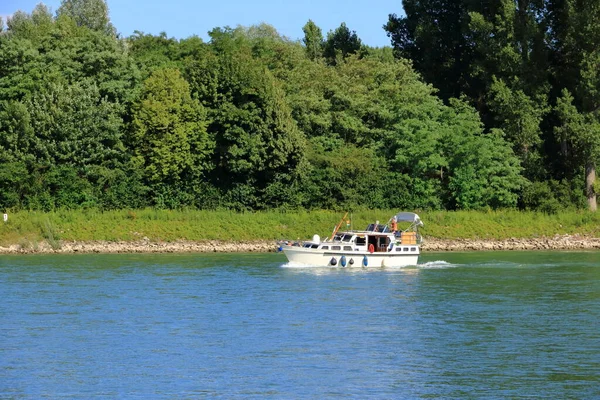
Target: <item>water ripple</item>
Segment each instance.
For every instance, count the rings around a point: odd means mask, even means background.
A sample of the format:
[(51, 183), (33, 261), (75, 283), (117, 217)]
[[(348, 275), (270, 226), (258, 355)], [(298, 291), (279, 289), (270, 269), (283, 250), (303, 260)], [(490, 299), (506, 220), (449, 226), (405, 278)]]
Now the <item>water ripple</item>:
[(173, 255), (0, 257), (0, 338), (0, 393), (6, 398), (225, 398), (306, 398), (426, 398), (449, 399), (480, 398), (600, 398), (600, 255), (587, 253), (451, 253), (423, 255), (419, 266), (403, 268), (301, 268), (285, 264), (281, 255)]

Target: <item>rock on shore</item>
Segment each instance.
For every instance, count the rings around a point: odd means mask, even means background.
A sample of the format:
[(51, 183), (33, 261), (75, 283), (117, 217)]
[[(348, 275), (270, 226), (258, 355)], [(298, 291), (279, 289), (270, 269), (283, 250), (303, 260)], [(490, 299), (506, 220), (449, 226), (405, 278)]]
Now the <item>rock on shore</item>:
[(513, 238), (501, 240), (454, 239), (456, 240), (440, 239), (429, 239), (424, 242), (422, 246), (422, 251), (482, 251), (491, 250), (495, 251), (500, 250), (583, 250), (600, 249), (600, 238), (587, 237), (576, 235), (557, 235), (551, 238), (544, 237), (538, 238)]
[[(57, 253), (201, 253), (224, 252), (273, 252), (277, 250), (276, 241), (247, 241), (233, 242), (216, 240), (196, 242), (192, 241), (156, 242), (145, 239), (137, 241), (120, 241), (116, 242), (100, 241), (92, 241), (78, 242), (62, 241), (53, 247), (47, 242), (32, 243), (4, 247), (0, 246), (0, 254)], [(422, 246), (422, 252), (463, 251), (510, 250), (575, 250), (600, 249), (600, 238), (587, 237), (576, 235), (557, 235), (551, 238), (538, 238), (494, 240), (460, 239), (446, 239), (426, 238)]]

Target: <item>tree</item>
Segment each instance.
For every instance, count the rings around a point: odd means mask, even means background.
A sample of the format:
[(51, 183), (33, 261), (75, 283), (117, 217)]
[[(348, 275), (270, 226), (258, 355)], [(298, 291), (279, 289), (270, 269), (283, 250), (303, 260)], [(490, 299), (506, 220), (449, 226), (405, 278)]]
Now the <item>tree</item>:
[(61, 4), (57, 11), (57, 16), (67, 16), (71, 18), (76, 22), (78, 26), (84, 26), (92, 30), (102, 32), (109, 35), (115, 35), (116, 31), (110, 21), (109, 14), (109, 10), (105, 0), (62, 0)]
[(313, 61), (322, 57), (323, 53), (323, 49), (324, 41), (321, 29), (310, 19), (303, 27), (304, 36), (303, 41), (305, 48), (306, 54), (309, 59)]
[(20, 162), (6, 162), (0, 161), (0, 209), (7, 210), (13, 208), (18, 208), (23, 205), (23, 200), (28, 188), (28, 182), (29, 173), (24, 163)]
[(469, 19), (469, 0), (402, 0), (405, 16), (399, 17), (395, 14), (391, 14), (387, 23), (384, 27), (398, 57), (412, 60), (415, 68), (422, 75), (426, 82), (432, 83), (439, 91), (440, 96), (445, 100), (451, 97), (459, 97), (467, 84), (469, 71), (468, 67), (471, 63), (471, 52), (466, 35)]
[(572, 154), (571, 157), (580, 160), (579, 164), (584, 166), (585, 170), (585, 181), (586, 195), (588, 202), (588, 206), (591, 211), (596, 211), (597, 207), (595, 184), (596, 174), (595, 167), (600, 159), (600, 121), (592, 114), (580, 114), (573, 103), (574, 99), (568, 90), (564, 89), (561, 97), (557, 98), (557, 104), (555, 110), (560, 122), (554, 129), (558, 139), (567, 144)]
[(490, 90), (488, 103), (490, 108), (494, 111), (494, 118), (505, 133), (506, 137), (513, 145), (515, 152), (521, 160), (531, 178), (536, 178), (536, 165), (539, 161), (539, 147), (541, 143), (541, 122), (549, 110), (546, 97), (541, 94), (537, 99), (533, 99), (521, 90), (509, 88), (504, 81), (494, 78)]
[(94, 165), (115, 166), (123, 160), (125, 150), (121, 139), (122, 131), (122, 122), (119, 105), (109, 101), (101, 96), (98, 86), (92, 80), (83, 80), (70, 86), (63, 82), (49, 83), (45, 89), (32, 95), (26, 102), (31, 121), (31, 127), (36, 136), (27, 151), (35, 157), (36, 164), (48, 166), (63, 164), (74, 166), (82, 169)]
[(589, 209), (597, 210), (595, 185), (596, 179), (596, 165), (598, 161), (600, 134), (598, 127), (600, 123), (600, 76), (598, 72), (600, 37), (600, 8), (596, 2), (566, 0), (564, 1), (549, 1), (550, 48), (553, 56), (553, 78), (555, 82), (556, 103), (555, 112), (558, 122), (555, 126), (556, 137), (561, 141), (561, 152), (566, 162), (573, 162), (585, 171), (585, 190)]
[(193, 93), (208, 110), (208, 131), (215, 141), (216, 146), (213, 158), (215, 168), (211, 175), (212, 184), (223, 192), (226, 206), (252, 209), (294, 203), (296, 196), (298, 178), (304, 159), (304, 138), (292, 118), (283, 92), (279, 84), (263, 63), (252, 58), (252, 45), (232, 32), (219, 31), (213, 32), (217, 53), (213, 56), (208, 56), (189, 67), (187, 74), (192, 85)]
[(138, 66), (146, 78), (155, 70), (161, 68), (177, 68), (179, 59), (178, 48), (179, 50), (179, 42), (174, 38), (168, 38), (166, 33), (162, 32), (157, 35), (145, 34), (136, 30), (133, 35), (126, 39), (130, 54), (135, 60)]
[(338, 64), (338, 57), (344, 59), (349, 55), (358, 53), (361, 48), (362, 44), (355, 31), (351, 31), (343, 22), (340, 26), (333, 31), (328, 32), (326, 41), (325, 41), (323, 53), (327, 59), (329, 64), (334, 65)]
[(46, 27), (47, 30), (50, 30), (54, 22), (53, 17), (50, 11), (47, 6), (40, 2), (34, 9), (31, 14), (31, 18), (33, 23), (39, 27)]
[(175, 184), (181, 182), (186, 174), (201, 174), (209, 169), (208, 156), (213, 148), (206, 131), (205, 110), (191, 98), (189, 85), (181, 76), (179, 70), (166, 68), (155, 70), (144, 83), (140, 101), (134, 108), (133, 120), (134, 130), (132, 140), (133, 150), (138, 164), (143, 167), (148, 182), (155, 184), (160, 183)]
[(527, 181), (521, 175), (522, 168), (509, 143), (505, 140), (501, 131), (495, 130), (484, 136), (483, 127), (475, 110), (463, 100), (451, 99), (450, 103), (452, 107), (447, 108), (444, 114), (448, 128), (441, 140), (442, 153), (447, 160), (447, 172), (442, 178), (447, 191), (446, 207), (459, 209), (510, 208), (517, 206), (518, 194)]
[[(479, 111), (488, 133), (500, 128), (525, 167), (523, 174), (533, 181), (574, 179), (573, 171), (583, 170), (581, 163), (586, 163), (587, 181), (591, 182), (595, 176), (592, 159), (581, 156), (584, 136), (592, 153), (595, 145), (591, 136), (578, 133), (582, 130), (574, 127), (585, 125), (588, 132), (594, 132), (600, 101), (600, 77), (597, 66), (600, 61), (600, 53), (597, 49), (600, 42), (600, 9), (596, 2), (573, 0), (495, 0), (483, 2), (468, 0), (453, 1), (445, 0), (403, 0), (406, 17), (391, 15), (386, 28), (398, 56), (410, 58), (425, 80), (440, 90), (440, 95), (446, 102), (462, 93), (466, 94), (470, 103)], [(563, 99), (563, 89), (567, 90), (573, 98), (571, 103)], [(573, 105), (575, 112), (567, 111), (566, 102)], [(581, 119), (573, 117), (576, 113), (581, 114)], [(588, 183), (588, 196), (592, 186)]]
[(33, 156), (30, 151), (34, 145), (35, 139), (35, 132), (32, 127), (31, 116), (27, 107), (24, 103), (17, 101), (3, 101), (0, 105), (0, 149), (2, 150), (0, 156), (0, 163), (20, 162), (25, 163), (33, 161)]

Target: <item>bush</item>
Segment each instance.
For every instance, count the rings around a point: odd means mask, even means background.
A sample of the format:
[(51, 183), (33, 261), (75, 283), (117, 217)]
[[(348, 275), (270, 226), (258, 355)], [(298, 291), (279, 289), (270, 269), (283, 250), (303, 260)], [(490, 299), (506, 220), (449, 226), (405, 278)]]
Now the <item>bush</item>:
[(544, 212), (550, 214), (554, 214), (567, 209), (585, 208), (585, 197), (582, 188), (574, 187), (575, 186), (565, 180), (561, 181), (551, 180), (542, 182), (532, 182), (524, 188), (521, 198), (521, 208), (527, 210), (532, 210)]

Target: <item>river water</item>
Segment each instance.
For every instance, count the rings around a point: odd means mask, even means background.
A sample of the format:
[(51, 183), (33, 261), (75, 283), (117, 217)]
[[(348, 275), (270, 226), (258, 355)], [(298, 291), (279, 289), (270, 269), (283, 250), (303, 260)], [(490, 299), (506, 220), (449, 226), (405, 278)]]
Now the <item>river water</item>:
[(556, 398), (585, 399), (600, 398), (600, 252), (478, 252), (424, 254), (419, 266), (400, 269), (303, 268), (287, 265), (282, 254), (100, 255), (0, 256), (0, 397), (17, 399), (62, 398), (280, 398), (284, 399), (359, 398), (402, 399)]

